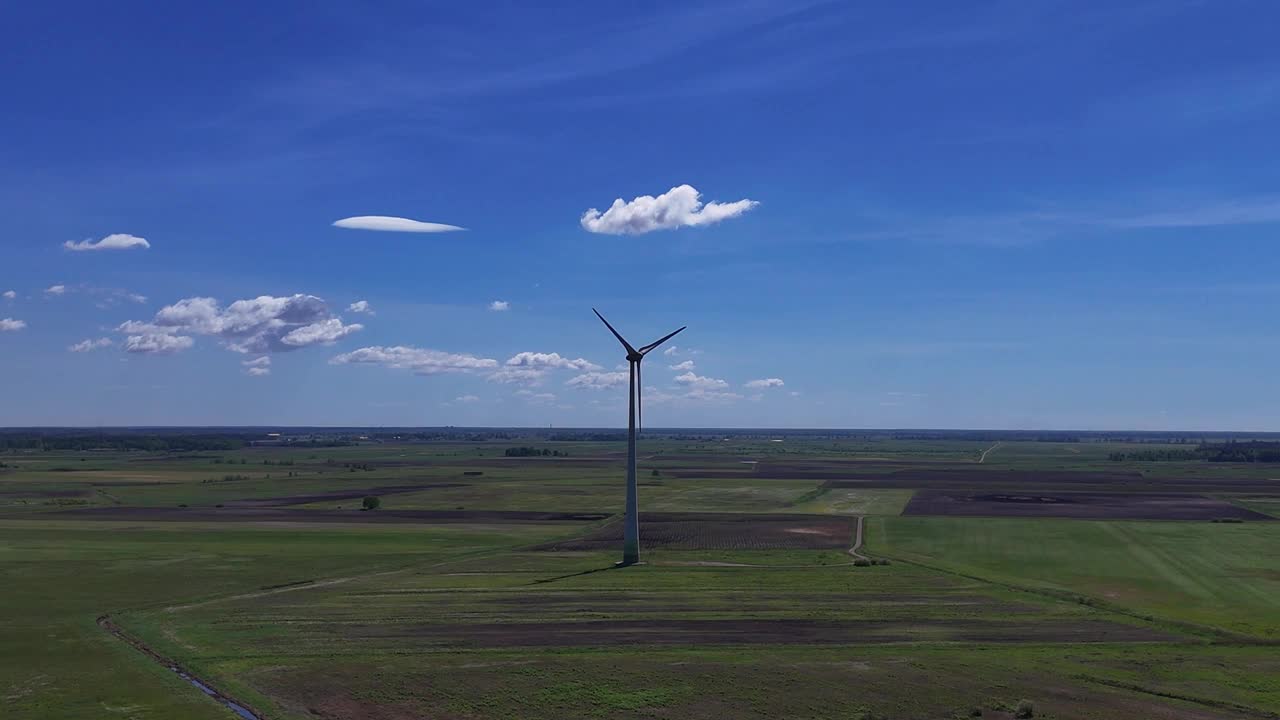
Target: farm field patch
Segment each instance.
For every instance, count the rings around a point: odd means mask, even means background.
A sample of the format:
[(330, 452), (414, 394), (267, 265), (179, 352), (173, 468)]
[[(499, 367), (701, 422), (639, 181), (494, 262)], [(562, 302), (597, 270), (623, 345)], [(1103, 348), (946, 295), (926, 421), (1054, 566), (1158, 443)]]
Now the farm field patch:
[(1219, 520), (1224, 519), (1266, 521), (1274, 518), (1222, 500), (1194, 494), (1122, 493), (1093, 493), (1038, 491), (1013, 492), (922, 490), (914, 495), (903, 511), (903, 515), (994, 517), (1036, 517), (1157, 520)]

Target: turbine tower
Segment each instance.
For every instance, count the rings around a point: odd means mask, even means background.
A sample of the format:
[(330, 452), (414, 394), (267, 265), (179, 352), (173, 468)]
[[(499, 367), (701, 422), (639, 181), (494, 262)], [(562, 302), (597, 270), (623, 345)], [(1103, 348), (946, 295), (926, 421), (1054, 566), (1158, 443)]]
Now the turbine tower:
[(642, 393), (641, 362), (648, 353), (686, 328), (682, 327), (654, 342), (637, 349), (619, 334), (598, 311), (593, 308), (594, 312), (623, 346), (627, 352), (630, 385), (629, 398), (628, 443), (626, 478), (626, 506), (624, 522), (624, 539), (623, 558), (619, 565), (631, 565), (639, 562), (639, 548), (636, 459), (636, 444), (637, 432), (638, 418), (642, 419), (641, 397)]

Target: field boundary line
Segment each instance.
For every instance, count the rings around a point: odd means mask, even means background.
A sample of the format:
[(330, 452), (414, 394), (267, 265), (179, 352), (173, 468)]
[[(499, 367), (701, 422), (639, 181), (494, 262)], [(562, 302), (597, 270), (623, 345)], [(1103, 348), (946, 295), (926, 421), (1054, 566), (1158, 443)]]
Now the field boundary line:
[(245, 720), (260, 720), (266, 716), (251, 705), (219, 689), (204, 678), (197, 676), (175, 661), (163, 655), (138, 638), (125, 631), (112, 621), (109, 614), (103, 614), (96, 619), (96, 624), (110, 634), (174, 673), (176, 676), (199, 689), (207, 696)]
[(1174, 692), (1158, 690), (1146, 687), (1136, 683), (1114, 680), (1083, 674), (1072, 676), (1076, 679), (1109, 687), (1170, 699), (1201, 705), (1215, 709), (1228, 710), (1249, 715), (1260, 718), (1280, 718), (1278, 714), (1250, 706), (1227, 701), (1222, 701)]

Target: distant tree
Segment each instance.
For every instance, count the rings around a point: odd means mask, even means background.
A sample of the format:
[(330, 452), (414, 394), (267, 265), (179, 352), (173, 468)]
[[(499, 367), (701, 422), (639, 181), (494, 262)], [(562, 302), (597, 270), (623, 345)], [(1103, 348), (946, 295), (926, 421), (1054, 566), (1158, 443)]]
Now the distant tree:
[(656, 468), (652, 470), (651, 475), (653, 477), (660, 477), (661, 475), (660, 471)]
[(1027, 700), (1022, 700), (1017, 704), (1014, 714), (1014, 718), (1023, 719), (1034, 718), (1034, 707), (1031, 701)]
[(367, 511), (379, 509), (380, 505), (380, 499), (375, 496), (365, 496), (362, 501), (362, 508)]

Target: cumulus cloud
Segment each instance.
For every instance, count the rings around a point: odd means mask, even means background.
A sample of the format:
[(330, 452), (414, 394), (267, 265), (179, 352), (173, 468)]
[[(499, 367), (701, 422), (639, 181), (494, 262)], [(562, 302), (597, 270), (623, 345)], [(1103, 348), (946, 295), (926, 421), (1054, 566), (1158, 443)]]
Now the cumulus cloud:
[(761, 389), (783, 387), (785, 383), (781, 378), (765, 378), (752, 380), (745, 383), (745, 387), (752, 389)]
[(530, 385), (540, 385), (552, 370), (561, 369), (580, 371), (599, 370), (599, 366), (583, 358), (570, 359), (554, 353), (526, 352), (518, 353), (507, 360), (503, 367), (487, 376), (490, 381), (506, 383), (516, 383)]
[(599, 370), (599, 366), (583, 358), (571, 359), (563, 357), (557, 353), (526, 352), (518, 353), (507, 360), (505, 365), (511, 367), (556, 368), (578, 370)]
[(120, 325), (118, 330), (123, 333), (162, 335), (202, 335), (216, 337), (230, 350), (245, 353), (283, 352), (318, 344), (329, 344), (364, 328), (359, 324), (344, 324), (341, 318), (334, 316), (321, 298), (312, 295), (296, 294), (288, 297), (260, 296), (252, 299), (238, 300), (223, 308), (215, 298), (201, 297), (187, 298), (162, 308), (150, 322), (128, 321)]
[(335, 221), (333, 225), (340, 228), (362, 230), (398, 232), (429, 233), (460, 231), (466, 229), (455, 225), (419, 221), (407, 218), (390, 216), (354, 216)]
[(695, 367), (695, 363), (691, 360), (686, 360), (669, 366), (670, 369), (676, 371), (692, 371)]
[(693, 389), (710, 390), (723, 390), (727, 388), (728, 384), (725, 380), (709, 377), (697, 375), (691, 371), (673, 378), (675, 382)]
[(194, 341), (193, 337), (161, 333), (144, 333), (136, 335), (128, 335), (124, 342), (124, 348), (127, 352), (143, 354), (171, 354), (193, 347)]
[(743, 214), (758, 205), (756, 201), (745, 199), (728, 203), (712, 202), (704, 204), (700, 201), (701, 194), (692, 186), (685, 184), (673, 188), (659, 196), (639, 196), (628, 202), (618, 197), (603, 214), (595, 208), (588, 209), (581, 217), (580, 222), (583, 228), (593, 233), (637, 235), (659, 230), (708, 225)]
[(66, 290), (66, 286), (62, 284), (56, 284), (44, 289), (46, 294), (54, 296), (59, 296), (65, 294)]
[(372, 315), (376, 315), (370, 304), (367, 300), (361, 300), (352, 303), (346, 308), (350, 312)]
[(21, 330), (27, 327), (27, 323), (25, 321), (11, 318), (0, 319), (0, 332), (15, 331)]
[(497, 312), (501, 312), (509, 310), (510, 306), (509, 302), (500, 300), (494, 300), (489, 304), (488, 309)]
[(17, 295), (16, 291), (12, 290), (8, 290), (1, 295), (6, 299), (10, 300), (15, 299)]
[(68, 350), (72, 352), (83, 353), (112, 346), (115, 343), (109, 338), (104, 337), (96, 339), (86, 339), (78, 343), (69, 346)]
[(150, 243), (143, 238), (123, 233), (109, 234), (97, 241), (87, 240), (79, 242), (66, 241), (63, 245), (67, 250), (76, 251), (127, 250), (136, 248), (145, 249), (150, 248)]
[(629, 373), (625, 371), (615, 371), (613, 372), (588, 372), (574, 377), (566, 381), (565, 385), (579, 389), (602, 390), (626, 386), (629, 382)]
[(458, 354), (429, 349), (425, 349), (408, 346), (370, 346), (336, 356), (330, 360), (330, 364), (376, 364), (395, 369), (408, 369), (419, 375), (432, 375), (446, 373), (468, 373), (498, 368), (497, 360), (465, 354)]

